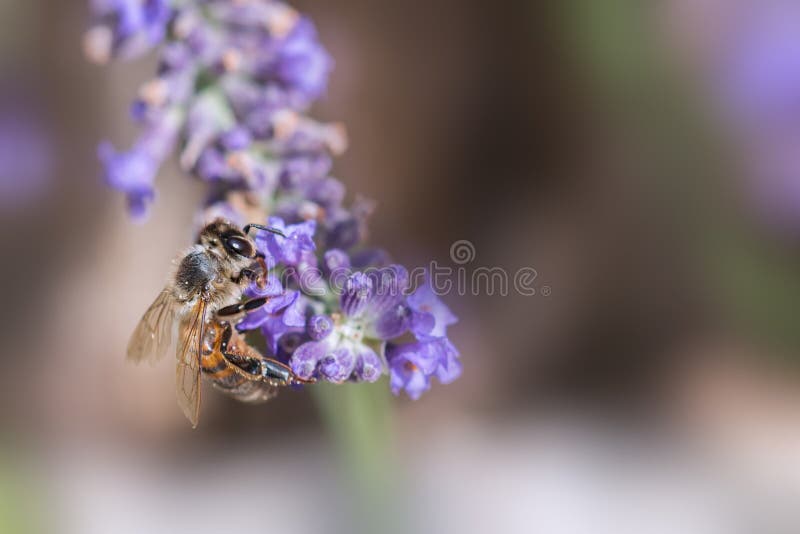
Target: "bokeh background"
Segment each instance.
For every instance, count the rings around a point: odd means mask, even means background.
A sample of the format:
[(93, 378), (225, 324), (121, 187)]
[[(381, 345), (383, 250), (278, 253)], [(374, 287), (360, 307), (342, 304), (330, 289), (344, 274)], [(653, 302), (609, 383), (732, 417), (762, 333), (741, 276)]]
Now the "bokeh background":
[[(450, 295), (445, 299), (462, 320), (451, 332), (466, 368), (459, 382), (434, 388), (419, 401), (392, 399), (393, 425), (369, 430), (389, 433), (394, 463), (386, 466), (396, 505), (372, 531), (663, 534), (800, 533), (800, 327), (800, 4), (792, 0), (628, 0), (481, 1), (298, 0), (293, 5), (312, 16), (336, 63), (327, 98), (315, 108), (318, 117), (346, 122), (352, 146), (334, 168), (350, 189), (378, 201), (371, 237), (406, 265), (451, 264), (451, 243), (468, 239), (477, 254), (464, 268), (536, 269), (536, 295)], [(350, 482), (342, 454), (308, 392), (290, 391), (265, 406), (242, 406), (207, 390), (199, 429), (191, 431), (175, 405), (171, 364), (137, 368), (123, 362), (128, 335), (162, 285), (171, 259), (190, 239), (190, 224), (202, 187), (181, 176), (174, 164), (163, 170), (153, 216), (142, 226), (128, 221), (121, 197), (103, 186), (95, 146), (104, 137), (123, 144), (134, 138), (127, 105), (154, 68), (152, 58), (100, 69), (83, 60), (80, 44), (89, 13), (84, 0), (0, 0), (0, 194), (2, 307), (0, 311), (0, 532), (112, 533), (170, 532), (354, 532), (368, 511)]]

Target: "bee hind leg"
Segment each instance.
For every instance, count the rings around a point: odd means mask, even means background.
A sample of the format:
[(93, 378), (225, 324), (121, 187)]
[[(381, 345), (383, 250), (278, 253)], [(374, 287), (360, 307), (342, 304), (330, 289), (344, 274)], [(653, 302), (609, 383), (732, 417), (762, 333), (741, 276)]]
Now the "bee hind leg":
[[(282, 386), (308, 384), (316, 383), (315, 379), (304, 379), (296, 375), (289, 366), (275, 359), (262, 356), (256, 357), (244, 354), (229, 346), (234, 332), (229, 321), (220, 321), (219, 322), (222, 329), (218, 349), (226, 360), (231, 364), (254, 379), (261, 379), (273, 386)], [(267, 302), (270, 298), (262, 297), (242, 303), (225, 307), (217, 311), (217, 316), (226, 317), (260, 307)]]
[(263, 381), (273, 386), (285, 386), (307, 384), (315, 383), (316, 379), (306, 380), (299, 377), (285, 364), (272, 358), (257, 358), (230, 351), (225, 347), (221, 352), (226, 361), (248, 377), (250, 380), (259, 381)]
[(313, 378), (308, 380), (298, 377), (288, 366), (277, 360), (270, 358), (264, 358), (261, 362), (261, 373), (265, 380), (276, 385), (292, 385), (311, 384), (317, 382)]
[(219, 352), (228, 363), (247, 375), (250, 379), (255, 380), (260, 379), (261, 374), (260, 359), (245, 355), (234, 351), (233, 347), (229, 347), (233, 334), (233, 330), (229, 322), (224, 321), (219, 323), (222, 329), (217, 348)]

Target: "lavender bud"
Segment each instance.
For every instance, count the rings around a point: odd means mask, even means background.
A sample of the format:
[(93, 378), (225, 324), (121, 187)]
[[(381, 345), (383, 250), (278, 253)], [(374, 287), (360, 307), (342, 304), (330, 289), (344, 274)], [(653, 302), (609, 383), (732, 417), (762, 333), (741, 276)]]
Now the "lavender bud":
[(318, 341), (322, 340), (328, 336), (333, 329), (334, 324), (332, 319), (325, 315), (315, 315), (310, 318), (308, 322), (307, 329), (308, 334), (313, 340)]

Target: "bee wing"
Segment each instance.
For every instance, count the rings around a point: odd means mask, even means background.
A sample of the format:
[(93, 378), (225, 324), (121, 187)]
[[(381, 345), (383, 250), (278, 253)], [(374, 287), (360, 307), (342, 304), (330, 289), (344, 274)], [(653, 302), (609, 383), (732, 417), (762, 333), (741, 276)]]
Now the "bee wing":
[(177, 360), (176, 375), (176, 388), (178, 404), (193, 426), (196, 427), (199, 419), (200, 399), (200, 361), (205, 332), (206, 314), (206, 301), (200, 298), (182, 323), (181, 338), (176, 355)]
[(163, 358), (171, 344), (177, 305), (170, 292), (165, 289), (159, 295), (145, 313), (136, 328), (129, 342), (127, 349), (127, 358), (136, 363), (147, 360), (152, 364)]

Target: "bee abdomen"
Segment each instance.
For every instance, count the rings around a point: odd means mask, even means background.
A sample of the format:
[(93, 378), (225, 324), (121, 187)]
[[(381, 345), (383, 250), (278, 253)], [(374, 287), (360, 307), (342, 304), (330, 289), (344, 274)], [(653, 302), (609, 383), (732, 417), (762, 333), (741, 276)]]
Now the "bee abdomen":
[(263, 402), (275, 395), (277, 389), (255, 378), (249, 379), (234, 371), (233, 364), (229, 362), (218, 352), (213, 352), (204, 355), (201, 361), (201, 368), (206, 377), (210, 379), (215, 387), (237, 400), (242, 402), (253, 403)]
[(263, 382), (245, 380), (234, 386), (228, 387), (223, 383), (218, 381), (214, 381), (214, 385), (219, 389), (240, 402), (249, 403), (259, 403), (267, 401), (277, 394), (278, 389)]

